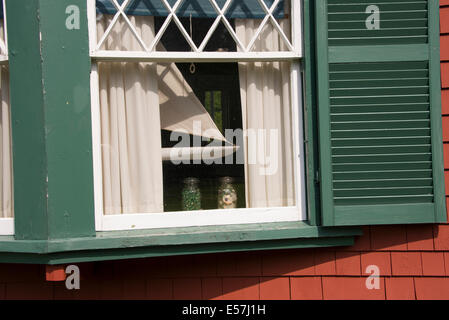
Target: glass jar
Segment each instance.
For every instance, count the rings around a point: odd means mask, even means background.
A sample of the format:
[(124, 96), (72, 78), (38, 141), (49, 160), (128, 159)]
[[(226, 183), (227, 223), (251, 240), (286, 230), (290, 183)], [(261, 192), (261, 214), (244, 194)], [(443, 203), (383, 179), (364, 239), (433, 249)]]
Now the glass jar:
[(184, 187), (182, 191), (182, 203), (183, 211), (201, 210), (201, 194), (199, 186), (199, 180), (196, 178), (190, 177), (185, 179), (184, 180)]
[(220, 179), (220, 185), (218, 191), (218, 208), (221, 209), (230, 209), (237, 208), (237, 193), (233, 185), (233, 179), (230, 177), (224, 177)]

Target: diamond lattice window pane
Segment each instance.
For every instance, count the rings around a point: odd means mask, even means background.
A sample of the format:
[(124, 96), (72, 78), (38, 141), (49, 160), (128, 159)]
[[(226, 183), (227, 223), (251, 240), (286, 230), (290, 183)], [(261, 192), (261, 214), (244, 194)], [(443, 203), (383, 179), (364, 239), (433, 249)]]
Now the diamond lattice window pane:
[(291, 26), (288, 14), (289, 5), (288, 1), (281, 2), (284, 6), (282, 12), (280, 7), (281, 1), (279, 0), (257, 0), (263, 10), (266, 14), (264, 18), (260, 21), (259, 26), (255, 28), (255, 22), (252, 22), (248, 19), (244, 21), (240, 21), (240, 26), (246, 33), (246, 38), (247, 42), (245, 44), (248, 51), (255, 52), (278, 51), (288, 51), (293, 50), (291, 43)]
[(212, 4), (209, 0), (198, 2), (198, 0), (184, 0), (183, 2), (176, 11), (176, 16), (178, 16), (185, 30), (186, 30), (196, 47), (199, 48), (205, 40), (209, 30), (215, 26), (217, 22), (218, 14)]
[(220, 52), (237, 51), (242, 52), (293, 51), (291, 43), (290, 9), (289, 0), (97, 0), (97, 26), (98, 50), (139, 51), (147, 52), (160, 51), (195, 52)]
[(278, 22), (277, 26), (273, 21), (268, 20), (263, 26), (259, 25), (257, 29), (251, 25), (251, 22), (247, 20), (242, 22), (243, 26), (246, 30), (252, 30), (251, 44), (246, 43), (247, 46), (253, 46), (249, 48), (249, 52), (267, 52), (290, 51), (291, 49), (290, 21), (286, 19), (283, 19)]
[[(226, 27), (223, 21), (220, 21), (211, 36), (204, 48), (204, 51), (209, 52), (219, 51), (220, 52), (236, 52), (238, 47), (235, 41), (229, 31)], [(235, 29), (232, 24), (233, 31)]]
[[(163, 34), (156, 48), (156, 51), (184, 52), (192, 51), (189, 44), (182, 34), (175, 22), (175, 21), (171, 20), (166, 30)], [(155, 23), (156, 33), (159, 32), (166, 18), (155, 17)]]
[(154, 28), (150, 27), (153, 23), (153, 17), (149, 16), (134, 14), (125, 14), (131, 11), (140, 0), (103, 0), (102, 3), (108, 9), (104, 10), (105, 14), (97, 15), (97, 39), (99, 39), (97, 49), (104, 50), (133, 51), (147, 51), (147, 47), (154, 38)]

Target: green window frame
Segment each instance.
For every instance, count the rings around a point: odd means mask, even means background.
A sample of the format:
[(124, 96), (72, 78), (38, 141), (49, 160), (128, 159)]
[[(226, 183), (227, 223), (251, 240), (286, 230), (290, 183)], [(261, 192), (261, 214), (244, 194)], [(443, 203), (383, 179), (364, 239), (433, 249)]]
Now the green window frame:
[[(354, 237), (362, 234), (360, 225), (384, 223), (389, 224), (421, 223), (445, 221), (440, 105), (439, 68), (438, 4), (431, 0), (428, 7), (429, 31), (429, 43), (416, 45), (419, 50), (410, 54), (410, 60), (426, 57), (431, 75), (429, 88), (431, 123), (433, 207), (415, 215), (396, 214), (393, 207), (371, 205), (384, 213), (377, 213), (374, 220), (351, 210), (340, 216), (334, 203), (332, 186), (331, 145), (330, 118), (328, 69), (330, 59), (342, 59), (339, 52), (328, 46), (326, 3), (338, 4), (339, 0), (314, 1), (303, 0), (304, 26), (304, 55), (303, 66), (305, 101), (305, 120), (308, 221), (243, 225), (102, 232), (95, 232), (92, 160), (92, 138), (89, 73), (91, 68), (88, 37), (86, 0), (6, 0), (9, 36), (14, 167), (15, 236), (0, 236), (0, 262), (55, 264), (174, 255), (220, 252), (339, 246), (351, 246), (354, 242)], [(67, 16), (66, 7), (75, 4), (80, 10), (80, 29), (72, 30), (64, 28)], [(402, 60), (405, 48), (412, 48), (407, 45), (396, 47)], [(368, 0), (351, 1), (364, 4)], [(371, 60), (377, 56), (371, 52)], [(338, 62), (345, 64), (354, 60)]]

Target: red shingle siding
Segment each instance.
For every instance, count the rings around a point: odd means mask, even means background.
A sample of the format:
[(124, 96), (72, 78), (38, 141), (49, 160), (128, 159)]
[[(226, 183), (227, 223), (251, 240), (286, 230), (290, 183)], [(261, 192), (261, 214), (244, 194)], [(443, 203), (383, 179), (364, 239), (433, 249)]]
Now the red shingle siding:
[(380, 278), (380, 289), (376, 289), (368, 290), (365, 285), (366, 279), (365, 277), (326, 277), (322, 279), (323, 283), (323, 298), (327, 300), (385, 300), (385, 289), (384, 278)]
[(442, 252), (421, 252), (421, 256), (423, 272), (424, 275), (433, 276), (445, 276), (445, 266), (444, 253)]
[(419, 276), (423, 274), (422, 261), (420, 252), (391, 252), (392, 272), (392, 276)]
[[(231, 300), (256, 300), (260, 299), (260, 287), (261, 279), (258, 277), (248, 277), (244, 278), (223, 278), (223, 293), (220, 299)], [(271, 277), (266, 279), (272, 279)]]
[(291, 300), (323, 300), (322, 281), (322, 277), (291, 277), (290, 280)]
[[(378, 226), (364, 227), (364, 235), (356, 239), (355, 245), (351, 247), (330, 249), (285, 250), (265, 252), (216, 254), (81, 264), (81, 291), (67, 291), (63, 282), (45, 282), (45, 266), (0, 264), (0, 299), (28, 298), (33, 299), (122, 299), (128, 298), (149, 299), (391, 299), (449, 299), (449, 224), (434, 225)], [(449, 0), (440, 0), (441, 14), (442, 105), (445, 165), (447, 186), (446, 191), (449, 196)], [(367, 276), (367, 266), (378, 266), (380, 274), (379, 289), (368, 290), (366, 286)]]
[(373, 251), (371, 252), (363, 252), (361, 255), (361, 261), (362, 275), (365, 275), (368, 267), (372, 265), (376, 265), (379, 269), (380, 276), (391, 276), (391, 252), (377, 252)]
[(389, 300), (415, 300), (415, 290), (414, 279), (410, 277), (394, 277), (385, 279), (386, 299)]
[(202, 281), (202, 299), (209, 300), (213, 299), (222, 295), (223, 290), (222, 283), (222, 279), (220, 278), (203, 278)]
[(265, 300), (291, 300), (290, 287), (290, 279), (287, 277), (274, 277), (272, 278), (263, 278), (260, 284), (260, 299)]
[(449, 300), (449, 278), (415, 278), (415, 286), (416, 298), (420, 300)]
[(336, 275), (343, 276), (361, 276), (361, 258), (359, 252), (336, 252)]

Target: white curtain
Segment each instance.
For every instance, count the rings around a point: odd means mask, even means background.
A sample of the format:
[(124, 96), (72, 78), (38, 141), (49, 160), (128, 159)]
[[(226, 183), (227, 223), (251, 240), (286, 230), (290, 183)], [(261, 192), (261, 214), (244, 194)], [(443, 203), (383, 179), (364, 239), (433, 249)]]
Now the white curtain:
[[(174, 63), (159, 64), (149, 63), (108, 63), (98, 63), (99, 76), (103, 166), (104, 214), (139, 213), (148, 213), (163, 212), (163, 181), (162, 170), (161, 129), (184, 132), (193, 134), (195, 121), (201, 124), (201, 135), (208, 138), (225, 140), (209, 115)], [(143, 49), (125, 21), (119, 19), (104, 44), (103, 50), (139, 51)], [(154, 19), (150, 16), (128, 16), (142, 39), (147, 45), (154, 39)], [(97, 37), (101, 38), (112, 20), (112, 16), (104, 16), (97, 24)], [(165, 50), (160, 44), (158, 50)]]
[[(8, 218), (13, 217), (13, 190), (12, 167), (11, 135), (10, 105), (9, 90), (9, 71), (7, 66), (0, 66), (0, 100), (1, 104), (0, 123), (0, 168), (1, 172), (0, 195), (0, 218)], [(2, 39), (4, 39), (3, 20), (0, 20), (0, 34)]]
[(11, 138), (10, 112), (9, 91), (9, 73), (6, 66), (2, 66), (0, 69), (0, 95), (1, 103), (0, 126), (0, 144), (1, 142), (0, 150), (1, 154), (0, 159), (1, 163), (0, 165), (2, 177), (2, 180), (0, 184), (0, 205), (1, 207), (0, 218), (4, 218), (13, 217), (13, 190), (12, 167)]
[[(243, 120), (243, 129), (257, 134), (258, 139), (251, 139), (249, 134), (245, 141), (245, 168), (247, 207), (266, 207), (289, 206), (295, 206), (294, 164), (293, 145), (292, 138), (293, 134), (292, 127), (290, 72), (290, 62), (252, 62), (250, 63), (239, 63), (239, 70)], [(282, 51), (287, 49), (278, 33), (272, 25), (268, 23), (257, 40), (252, 51)], [(236, 19), (236, 34), (244, 44), (249, 44), (262, 20), (250, 19)], [(290, 29), (289, 20), (282, 18), (280, 25), (287, 35)], [(276, 143), (272, 143), (271, 137), (276, 137)], [(277, 136), (272, 134), (277, 131)], [(265, 130), (265, 134), (259, 130)], [(261, 134), (264, 139), (260, 140)]]
[[(103, 184), (104, 210), (105, 214), (138, 213), (144, 213), (163, 212), (163, 183), (161, 154), (160, 121), (158, 86), (155, 64), (147, 63), (114, 63), (98, 63), (99, 77), (103, 176)], [(120, 19), (113, 29), (105, 44), (107, 50), (141, 50), (140, 46), (125, 22)], [(129, 17), (132, 21), (143, 40), (149, 43), (154, 37), (153, 17)], [(102, 36), (110, 21), (110, 17), (105, 17), (97, 24), (98, 38)]]
[[(209, 114), (195, 94), (193, 90), (188, 84), (179, 70), (174, 63), (159, 63), (157, 66), (157, 73), (159, 88), (159, 98), (161, 118), (161, 128), (170, 131), (186, 132), (190, 134), (197, 134), (201, 129), (201, 137), (226, 141)], [(200, 128), (194, 128), (195, 124), (200, 124)]]

